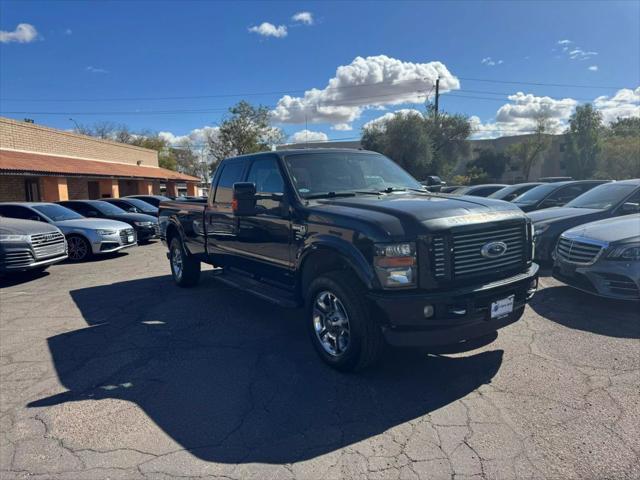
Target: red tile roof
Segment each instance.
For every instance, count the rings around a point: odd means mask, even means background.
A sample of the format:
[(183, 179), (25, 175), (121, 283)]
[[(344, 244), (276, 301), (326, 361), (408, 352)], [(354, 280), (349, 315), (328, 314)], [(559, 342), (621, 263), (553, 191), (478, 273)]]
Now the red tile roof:
[(117, 177), (201, 182), (199, 178), (184, 174), (175, 171), (157, 167), (142, 166), (55, 156), (37, 153), (22, 152), (0, 149), (0, 173), (30, 173), (42, 175), (51, 174), (56, 175)]

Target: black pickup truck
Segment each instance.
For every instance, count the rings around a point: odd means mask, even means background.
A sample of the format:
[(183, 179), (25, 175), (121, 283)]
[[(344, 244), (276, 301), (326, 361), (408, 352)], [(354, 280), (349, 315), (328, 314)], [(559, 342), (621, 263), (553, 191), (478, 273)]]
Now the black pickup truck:
[(208, 202), (162, 201), (159, 212), (160, 236), (169, 248), (168, 256), (174, 280), (180, 286), (193, 286), (199, 279), (201, 262), (216, 265), (217, 279), (280, 305), (291, 307), (305, 306), (304, 318), (313, 344), (323, 361), (340, 370), (358, 370), (374, 362), (385, 345), (423, 347), (446, 346), (490, 335), (519, 319), (537, 287), (538, 266), (532, 262), (532, 233), (530, 221), (518, 208), (507, 202), (476, 197), (452, 196), (429, 192), (416, 180), (385, 156), (363, 150), (309, 149), (266, 152), (222, 160), (214, 175)]

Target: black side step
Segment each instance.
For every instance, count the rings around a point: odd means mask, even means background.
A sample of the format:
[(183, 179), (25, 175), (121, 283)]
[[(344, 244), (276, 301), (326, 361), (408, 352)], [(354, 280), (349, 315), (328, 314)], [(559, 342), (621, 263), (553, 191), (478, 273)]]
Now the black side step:
[(301, 306), (301, 303), (292, 293), (282, 289), (254, 279), (247, 276), (233, 272), (222, 270), (214, 273), (214, 279), (232, 287), (245, 291), (271, 303), (287, 308), (296, 308)]

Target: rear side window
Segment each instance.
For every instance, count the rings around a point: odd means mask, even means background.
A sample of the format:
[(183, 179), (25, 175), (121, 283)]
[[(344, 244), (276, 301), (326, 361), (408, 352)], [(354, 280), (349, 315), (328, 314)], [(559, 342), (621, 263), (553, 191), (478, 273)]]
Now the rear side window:
[(218, 181), (214, 201), (217, 203), (231, 203), (233, 195), (232, 190), (233, 184), (242, 181), (242, 176), (244, 169), (244, 162), (240, 161), (235, 161), (231, 162), (228, 162), (222, 165), (222, 170)]
[(31, 220), (42, 220), (38, 214), (25, 207), (9, 205), (0, 206), (0, 214), (10, 218), (24, 219)]

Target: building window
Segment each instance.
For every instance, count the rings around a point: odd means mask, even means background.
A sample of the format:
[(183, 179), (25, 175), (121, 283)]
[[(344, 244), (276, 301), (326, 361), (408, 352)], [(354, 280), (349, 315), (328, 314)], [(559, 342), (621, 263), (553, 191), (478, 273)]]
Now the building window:
[(25, 185), (26, 201), (32, 202), (36, 202), (41, 200), (40, 196), (39, 183), (37, 179), (25, 179)]

